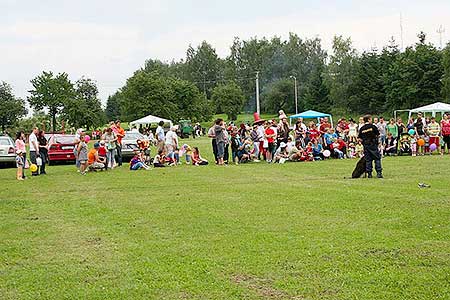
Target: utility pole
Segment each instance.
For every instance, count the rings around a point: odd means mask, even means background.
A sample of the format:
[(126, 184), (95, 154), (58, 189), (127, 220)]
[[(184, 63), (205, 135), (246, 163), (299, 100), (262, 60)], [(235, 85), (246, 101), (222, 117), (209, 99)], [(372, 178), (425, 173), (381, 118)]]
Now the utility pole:
[(444, 32), (445, 34), (445, 29), (441, 24), (439, 28), (437, 31), (438, 35), (439, 33), (440, 43), (440, 49), (442, 49), (442, 36)]
[(402, 13), (400, 13), (400, 30), (401, 46), (401, 51), (403, 51), (404, 44), (403, 35), (403, 22)]
[(294, 88), (295, 90), (294, 89), (295, 95), (295, 114), (298, 114), (298, 95), (297, 80), (296, 76), (292, 76), (294, 75), (290, 76), (290, 78), (294, 79)]
[(256, 74), (256, 109), (258, 114), (260, 114), (260, 107), (259, 90), (259, 71), (257, 71)]

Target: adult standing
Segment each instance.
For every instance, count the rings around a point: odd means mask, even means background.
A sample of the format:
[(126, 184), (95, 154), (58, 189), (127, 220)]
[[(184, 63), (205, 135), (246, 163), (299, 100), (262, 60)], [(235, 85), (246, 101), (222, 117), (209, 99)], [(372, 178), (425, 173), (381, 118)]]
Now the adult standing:
[(224, 165), (225, 145), (227, 141), (226, 133), (225, 132), (226, 130), (225, 125), (223, 119), (220, 118), (215, 121), (214, 132), (215, 137), (217, 146), (217, 155), (218, 165)]
[(122, 140), (125, 136), (125, 132), (123, 128), (121, 126), (121, 122), (120, 120), (116, 120), (115, 125), (115, 131), (117, 138), (117, 145), (116, 150), (117, 160), (118, 166), (122, 166)]
[[(440, 137), (441, 129), (439, 123), (437, 123), (435, 117), (432, 117), (430, 122), (427, 127), (427, 131), (429, 136), (429, 145), (435, 144), (437, 150), (439, 148), (440, 144)], [(432, 152), (434, 151), (430, 151), (430, 153)]]
[(108, 128), (107, 128), (105, 133), (102, 137), (106, 144), (107, 152), (107, 160), (106, 167), (112, 169), (114, 168), (115, 164), (115, 159), (116, 144), (117, 138), (111, 127), (110, 127)]
[(401, 117), (397, 118), (397, 122), (395, 123), (397, 123), (398, 133), (398, 138), (401, 139), (399, 138), (403, 135), (402, 134), (407, 132), (406, 127), (401, 118), (399, 118)]
[(287, 143), (287, 140), (289, 136), (290, 130), (289, 124), (288, 124), (286, 115), (282, 115), (281, 118), (280, 122), (278, 126), (278, 131), (277, 129), (278, 135), (277, 134), (278, 140), (278, 144), (280, 145), (282, 142)]
[(379, 138), (380, 144), (381, 142), (382, 147), (384, 147), (386, 140), (386, 123), (384, 119), (384, 117), (380, 117), (379, 120), (378, 124), (377, 122), (377, 127), (380, 135)]
[(48, 142), (46, 138), (45, 139), (45, 134), (44, 130), (40, 130), (39, 133), (38, 137), (37, 137), (39, 145), (39, 150), (41, 161), (41, 165), (39, 168), (39, 173), (42, 174), (46, 174), (46, 172), (45, 167), (48, 162)]
[(170, 130), (170, 131), (167, 132), (165, 139), (165, 146), (167, 150), (167, 156), (171, 158), (172, 159), (172, 163), (177, 163), (179, 162), (179, 158), (176, 152), (178, 149), (178, 137), (176, 133), (177, 128), (176, 126), (172, 126)]
[(207, 134), (209, 138), (211, 138), (213, 154), (214, 154), (215, 162), (217, 164), (218, 164), (217, 147), (217, 145), (215, 135), (215, 123), (210, 127)]
[[(424, 119), (423, 118), (422, 113), (418, 113), (417, 119), (415, 120), (414, 125), (417, 136), (418, 134), (419, 139), (424, 139), (425, 137), (426, 123)], [(417, 145), (419, 146), (417, 151), (420, 155), (424, 155), (425, 150), (424, 147), (424, 146)]]
[[(19, 151), (23, 154), (22, 155), (23, 166), (25, 169), (26, 163), (26, 149), (25, 136), (23, 131), (20, 131), (16, 134), (15, 147), (16, 152)], [(25, 179), (26, 178), (24, 170), (23, 170), (22, 174), (22, 178)]]
[(158, 124), (158, 128), (157, 126), (156, 132), (157, 146), (158, 150), (164, 150), (165, 140), (165, 134), (163, 126), (164, 126), (164, 121), (161, 120)]
[(75, 159), (77, 171), (79, 172), (80, 170), (80, 163), (78, 159), (78, 143), (79, 145), (81, 135), (85, 132), (84, 131), (82, 128), (79, 128), (76, 132), (74, 142), (74, 147), (73, 151)]
[(393, 138), (397, 140), (397, 139), (399, 136), (399, 130), (398, 126), (395, 122), (395, 120), (396, 119), (392, 118), (390, 119), (390, 123), (386, 125), (386, 129), (387, 133), (391, 133), (392, 137)]
[(446, 113), (441, 121), (441, 133), (443, 138), (443, 142), (441, 146), (441, 153), (444, 154), (445, 152), (445, 146), (447, 146), (447, 150), (449, 154), (450, 152), (450, 122), (449, 115), (450, 114)]
[[(39, 131), (38, 127), (34, 127), (32, 132), (29, 137), (30, 160), (32, 164), (38, 165), (37, 164), (37, 159), (40, 155), (39, 150), (39, 145), (37, 137)], [(32, 172), (32, 176), (38, 176), (39, 174), (37, 169), (35, 172)]]
[(377, 178), (383, 178), (382, 171), (381, 158), (381, 154), (379, 150), (378, 143), (379, 136), (380, 134), (377, 126), (372, 124), (372, 118), (369, 114), (363, 117), (365, 124), (360, 128), (358, 138), (362, 140), (363, 145), (364, 149), (364, 156), (366, 160), (366, 171), (368, 178), (372, 178), (372, 173), (373, 167), (372, 162), (375, 161), (375, 167), (377, 174)]

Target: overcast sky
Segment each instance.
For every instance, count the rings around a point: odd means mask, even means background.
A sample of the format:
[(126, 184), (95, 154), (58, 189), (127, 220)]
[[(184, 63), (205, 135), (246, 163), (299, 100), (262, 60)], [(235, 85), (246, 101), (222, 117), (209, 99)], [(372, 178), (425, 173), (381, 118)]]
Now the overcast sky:
[(441, 24), (448, 30), (443, 35), (444, 43), (448, 41), (450, 29), (450, 1), (438, 0), (421, 1), (417, 0), (401, 1), (372, 0), (344, 1), (279, 0), (275, 1), (197, 0), (130, 0), (126, 1), (106, 0), (20, 0), (0, 0), (0, 10), (2, 14), (0, 21), (0, 80), (11, 84), (17, 96), (25, 98), (31, 88), (30, 79), (40, 74), (43, 70), (68, 73), (73, 81), (84, 75), (97, 81), (102, 101), (124, 84), (125, 80), (149, 58), (156, 58), (167, 61), (183, 58), (189, 44), (195, 46), (205, 40), (214, 46), (221, 57), (227, 56), (234, 36), (244, 39), (255, 37), (287, 36), (289, 32), (294, 32), (303, 37), (320, 37), (328, 50), (334, 35), (350, 36), (359, 52), (375, 46), (381, 48), (393, 35), (400, 43), (400, 12), (403, 17), (404, 45), (415, 43), (417, 33), (422, 30), (428, 34), (428, 40), (439, 47), (439, 36), (437, 30)]

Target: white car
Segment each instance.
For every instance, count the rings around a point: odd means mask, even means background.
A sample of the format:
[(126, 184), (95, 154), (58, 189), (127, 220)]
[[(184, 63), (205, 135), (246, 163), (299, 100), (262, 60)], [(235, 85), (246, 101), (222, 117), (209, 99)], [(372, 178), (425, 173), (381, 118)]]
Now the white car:
[(131, 159), (134, 155), (134, 149), (139, 149), (139, 147), (137, 141), (139, 140), (143, 140), (148, 141), (148, 137), (147, 137), (140, 133), (139, 132), (127, 131), (122, 139), (122, 155), (123, 159), (127, 160)]
[(8, 136), (0, 136), (0, 163), (14, 163), (15, 161), (16, 154), (15, 153), (15, 144), (13, 140)]

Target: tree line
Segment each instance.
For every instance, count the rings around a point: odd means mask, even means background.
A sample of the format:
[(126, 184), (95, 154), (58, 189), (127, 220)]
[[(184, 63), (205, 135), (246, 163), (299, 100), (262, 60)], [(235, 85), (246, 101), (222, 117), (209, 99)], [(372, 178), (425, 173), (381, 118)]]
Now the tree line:
[[(383, 49), (373, 49), (359, 53), (353, 46), (351, 39), (336, 35), (333, 41), (331, 55), (324, 50), (320, 38), (302, 39), (292, 32), (285, 41), (278, 37), (246, 40), (234, 39), (228, 57), (220, 58), (213, 47), (205, 41), (195, 48), (189, 45), (185, 59), (168, 63), (153, 59), (147, 60), (144, 67), (133, 75), (122, 89), (108, 99), (107, 108), (107, 115), (131, 118), (142, 113), (142, 107), (138, 103), (154, 108), (155, 113), (168, 117), (172, 117), (159, 102), (145, 94), (152, 93), (153, 86), (144, 84), (148, 78), (188, 82), (196, 86), (200, 93), (195, 95), (204, 99), (192, 101), (194, 108), (198, 103), (205, 104), (212, 113), (226, 113), (231, 120), (241, 111), (255, 112), (255, 104), (256, 72), (259, 76), (262, 113), (274, 113), (281, 109), (288, 113), (295, 112), (294, 96), (295, 92), (293, 77), (297, 78), (298, 86), (299, 110), (312, 109), (334, 113), (339, 115), (372, 113), (377, 114), (424, 105), (437, 101), (450, 101), (450, 44), (441, 50), (426, 41), (426, 36), (422, 31), (417, 37), (417, 42), (402, 51), (393, 37)], [(207, 118), (211, 115), (202, 110), (199, 116)], [(173, 116), (180, 116), (174, 111)]]
[[(383, 49), (373, 49), (359, 53), (354, 47), (350, 38), (339, 36), (334, 37), (330, 54), (325, 50), (319, 38), (303, 39), (293, 32), (284, 40), (278, 37), (268, 38), (234, 39), (227, 57), (220, 58), (212, 45), (205, 41), (196, 47), (188, 46), (185, 59), (165, 63), (157, 59), (150, 59), (127, 80), (126, 84), (109, 97), (103, 112), (94, 80), (83, 78), (72, 84), (65, 73), (44, 72), (31, 81), (33, 87), (27, 100), (35, 111), (45, 110), (51, 116), (52, 124), (57, 124), (57, 118), (66, 121), (69, 126), (89, 128), (99, 126), (107, 120), (120, 118), (125, 122), (151, 114), (174, 120), (189, 119), (196, 121), (210, 120), (215, 113), (226, 113), (229, 119), (234, 119), (241, 111), (252, 112), (256, 111), (256, 73), (259, 77), (262, 113), (275, 113), (281, 109), (288, 113), (295, 113), (295, 93), (293, 76), (297, 81), (299, 110), (315, 109), (340, 115), (371, 113), (375, 114), (388, 113), (395, 109), (405, 109), (440, 101), (450, 101), (450, 44), (443, 49), (438, 49), (426, 40), (426, 35), (421, 31), (415, 44), (402, 50), (393, 38)], [(0, 98), (3, 103), (0, 108), (0, 121), (3, 128), (10, 125), (25, 114), (25, 101), (15, 98), (7, 82), (0, 85)]]

